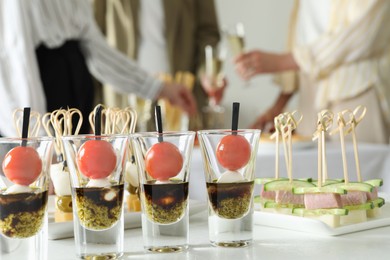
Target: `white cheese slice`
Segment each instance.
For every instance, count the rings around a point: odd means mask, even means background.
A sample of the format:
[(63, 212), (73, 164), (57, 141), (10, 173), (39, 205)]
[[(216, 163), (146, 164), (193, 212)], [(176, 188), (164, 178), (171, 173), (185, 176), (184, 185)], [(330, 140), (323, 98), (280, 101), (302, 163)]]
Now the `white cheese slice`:
[(229, 170), (225, 172), (218, 178), (217, 182), (220, 183), (225, 183), (240, 182), (245, 181), (245, 179), (239, 172), (235, 171), (229, 171)]
[(52, 164), (50, 169), (50, 173), (52, 181), (54, 186), (55, 192), (57, 196), (64, 196), (71, 195), (71, 194), (70, 173), (68, 171), (64, 171), (63, 163), (59, 163), (55, 164)]

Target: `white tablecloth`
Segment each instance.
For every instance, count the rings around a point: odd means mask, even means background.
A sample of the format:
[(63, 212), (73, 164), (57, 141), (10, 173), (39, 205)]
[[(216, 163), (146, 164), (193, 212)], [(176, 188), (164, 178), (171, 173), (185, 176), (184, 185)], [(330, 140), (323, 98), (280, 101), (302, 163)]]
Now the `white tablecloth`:
[[(231, 259), (243, 260), (250, 259), (287, 259), (291, 260), (298, 259), (341, 259), (346, 260), (351, 259), (355, 260), (380, 259), (389, 259), (390, 251), (390, 226), (352, 233), (334, 237), (268, 227), (258, 225), (254, 225), (254, 241), (251, 246), (239, 249), (221, 248), (211, 247), (208, 238), (207, 211), (204, 211), (190, 217), (190, 250), (181, 253), (159, 254), (145, 253), (143, 249), (142, 234), (141, 228), (125, 230), (125, 254), (123, 259)], [(390, 168), (390, 155), (389, 146), (361, 144), (359, 146), (362, 172), (364, 179), (377, 178), (383, 178), (385, 183), (382, 191), (390, 193), (390, 179), (387, 173)], [(293, 151), (294, 163), (293, 168), (295, 177), (316, 177), (317, 161), (316, 147), (307, 149)], [(206, 192), (204, 180), (203, 167), (199, 148), (195, 148), (191, 167), (190, 194), (191, 198), (206, 201)], [(62, 260), (75, 259), (75, 248), (73, 239), (64, 239), (62, 240), (49, 240), (49, 260)], [(259, 149), (257, 164), (256, 175), (260, 177), (272, 176), (274, 172), (274, 155), (272, 151)], [(342, 176), (340, 148), (336, 145), (329, 145), (328, 149), (329, 177), (338, 178)], [(347, 147), (350, 175), (355, 176), (354, 168), (353, 153), (351, 146)], [(284, 167), (282, 163), (281, 168), (284, 173)]]
[[(191, 259), (219, 259), (226, 260), (234, 259), (239, 260), (262, 259), (287, 259), (291, 260), (300, 259), (323, 259), (364, 260), (371, 259), (380, 260), (389, 259), (390, 249), (390, 227), (386, 227), (334, 237), (323, 236), (268, 227), (255, 225), (254, 228), (254, 240), (253, 245), (248, 247), (239, 249), (225, 248), (217, 248), (210, 245), (208, 238), (207, 217), (205, 212), (190, 217), (190, 248), (187, 252), (179, 253), (159, 254), (145, 253), (143, 249), (142, 238), (142, 232), (140, 228), (127, 230), (125, 232), (125, 255), (122, 259), (167, 259), (172, 260)], [(66, 239), (64, 240), (49, 240), (49, 260), (62, 260), (75, 259), (74, 239)]]
[[(382, 192), (390, 193), (390, 146), (386, 145), (368, 144), (363, 143), (358, 145), (358, 150), (361, 172), (363, 180), (378, 178), (384, 179), (384, 185), (381, 189)], [(317, 178), (317, 148), (314, 142), (312, 146), (300, 149), (296, 149), (292, 151), (293, 161), (293, 178)], [(196, 147), (193, 151), (190, 178), (190, 198), (205, 201), (207, 197), (206, 190), (203, 165), (200, 148)], [(262, 147), (262, 143), (260, 143), (255, 169), (257, 177), (273, 177), (275, 173), (275, 151), (268, 143)], [(342, 163), (341, 148), (339, 143), (327, 143), (327, 148), (326, 150), (328, 166), (328, 174), (329, 178), (343, 178), (343, 168)], [(352, 144), (347, 144), (346, 149), (349, 175), (351, 180), (356, 180), (356, 171), (353, 148)], [(287, 177), (284, 159), (281, 148), (280, 165), (280, 177)]]

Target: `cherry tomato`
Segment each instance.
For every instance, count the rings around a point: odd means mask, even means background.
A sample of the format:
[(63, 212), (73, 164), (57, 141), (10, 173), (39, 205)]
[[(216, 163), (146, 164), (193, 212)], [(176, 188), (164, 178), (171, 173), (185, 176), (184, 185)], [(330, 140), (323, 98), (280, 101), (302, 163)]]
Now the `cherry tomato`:
[(77, 155), (77, 163), (80, 170), (85, 176), (91, 179), (98, 179), (105, 178), (111, 174), (114, 170), (116, 166), (116, 155), (114, 150), (111, 144), (106, 141), (102, 140), (89, 140), (81, 146)]
[(145, 158), (145, 162), (146, 170), (152, 178), (159, 180), (167, 180), (172, 177), (176, 176), (182, 168), (183, 164), (183, 158), (180, 152), (176, 146), (171, 143), (167, 142), (161, 142), (153, 145), (147, 152)]
[(251, 153), (251, 148), (249, 143), (243, 136), (237, 135), (228, 135), (223, 137), (219, 143), (217, 147), (216, 153), (217, 159), (222, 166), (230, 171), (234, 171), (240, 169), (248, 163)]
[(6, 177), (11, 181), (16, 184), (27, 186), (34, 182), (39, 176), (42, 170), (42, 162), (37, 151), (31, 147), (18, 146), (9, 151), (6, 155), (2, 164), (3, 171)]

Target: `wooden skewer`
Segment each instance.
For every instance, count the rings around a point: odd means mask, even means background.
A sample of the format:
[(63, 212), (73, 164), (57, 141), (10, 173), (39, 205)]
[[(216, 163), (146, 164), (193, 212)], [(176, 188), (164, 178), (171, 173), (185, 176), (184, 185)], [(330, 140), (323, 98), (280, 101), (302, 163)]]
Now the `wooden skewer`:
[(272, 134), (271, 139), (276, 138), (275, 141), (275, 179), (279, 179), (279, 137), (281, 132), (279, 122), (278, 117), (275, 117), (274, 120), (275, 132), (276, 133)]
[(134, 133), (135, 131), (136, 126), (137, 122), (138, 116), (137, 112), (133, 109), (129, 107), (125, 108), (125, 110), (126, 112), (127, 110), (130, 116), (130, 121), (128, 131), (128, 133)]
[(324, 130), (321, 132), (322, 146), (322, 156), (323, 164), (322, 162), (323, 170), (323, 177), (322, 182), (325, 183), (325, 182), (328, 178), (327, 161), (326, 152), (326, 146), (325, 133), (330, 131), (333, 124), (333, 118), (334, 116), (332, 112), (328, 110), (325, 110), (323, 113), (323, 126)]
[(338, 124), (340, 137), (341, 149), (342, 153), (343, 169), (344, 178), (345, 184), (349, 184), (348, 169), (346, 156), (345, 141), (345, 137), (344, 139), (345, 134), (344, 129), (346, 125), (344, 118), (344, 114), (351, 112), (349, 110), (345, 110), (343, 111), (338, 113)]
[(326, 148), (325, 135), (325, 131), (323, 131), (321, 132), (322, 154), (322, 162), (323, 160), (322, 169), (322, 182), (324, 183), (328, 178), (327, 164), (326, 155)]
[(44, 128), (44, 129), (49, 137), (53, 137), (54, 139), (54, 148), (57, 155), (60, 155), (61, 153), (61, 140), (57, 139), (56, 136), (55, 132), (53, 132), (54, 130), (51, 125), (51, 119), (50, 121), (51, 113), (46, 113), (42, 118), (42, 124)]
[(281, 123), (281, 134), (282, 138), (285, 161), (286, 165), (286, 169), (290, 182), (292, 182), (292, 178), (290, 178), (288, 171), (289, 170), (290, 160), (287, 146), (286, 135), (286, 120), (283, 119), (284, 122)]
[(354, 152), (355, 164), (356, 165), (357, 177), (358, 182), (361, 182), (362, 180), (360, 168), (360, 164), (358, 154), (357, 141), (356, 139), (355, 126), (356, 125), (352, 124), (352, 136)]
[(326, 146), (325, 133), (330, 130), (331, 127), (333, 122), (333, 113), (328, 110), (324, 110), (317, 114), (319, 115), (318, 116), (317, 125), (317, 129), (313, 136), (313, 140), (319, 139), (318, 140), (318, 170), (317, 168), (318, 174), (318, 186), (321, 187), (328, 177), (327, 171), (326, 150)]
[(289, 162), (288, 175), (291, 182), (292, 180), (292, 136), (292, 126), (290, 124), (287, 126), (288, 146), (288, 152)]
[[(83, 118), (81, 111), (75, 108), (70, 108), (72, 109), (68, 109), (66, 113), (66, 116), (65, 121), (66, 119), (67, 129), (66, 134), (69, 135), (73, 135), (71, 134), (78, 135), (80, 130), (82, 126)], [(78, 117), (76, 128), (74, 132), (72, 132), (73, 130), (73, 117), (76, 116)]]
[(317, 172), (318, 170), (318, 176), (317, 185), (318, 187), (322, 187), (322, 168), (323, 170), (322, 161), (323, 163), (322, 158), (323, 158), (322, 155), (323, 150), (322, 147), (322, 138), (318, 138), (318, 167)]
[[(301, 114), (296, 110), (291, 113), (286, 113), (287, 121), (287, 126), (288, 132), (287, 130), (288, 137), (289, 157), (289, 169), (288, 169), (291, 180), (292, 178), (292, 161), (293, 163), (292, 154), (292, 131), (296, 129), (298, 125), (301, 121), (303, 117), (303, 115)], [(296, 117), (297, 115), (297, 119)]]
[(358, 154), (358, 150), (356, 134), (355, 129), (356, 131), (356, 127), (364, 117), (366, 113), (366, 107), (362, 106), (358, 106), (353, 112), (350, 116), (350, 121), (347, 123), (351, 125), (350, 131), (352, 135), (353, 146), (354, 150), (354, 155), (356, 168), (357, 174), (357, 179), (360, 183), (362, 180), (360, 168), (360, 163)]
[[(41, 114), (35, 111), (31, 111), (30, 114), (30, 120), (28, 132), (28, 136), (33, 137), (39, 136), (38, 135), (40, 130), (41, 124)], [(13, 123), (15, 128), (17, 132), (17, 135), (20, 136), (22, 135), (22, 131), (23, 113), (23, 109), (19, 108), (21, 109), (15, 109), (13, 113)]]

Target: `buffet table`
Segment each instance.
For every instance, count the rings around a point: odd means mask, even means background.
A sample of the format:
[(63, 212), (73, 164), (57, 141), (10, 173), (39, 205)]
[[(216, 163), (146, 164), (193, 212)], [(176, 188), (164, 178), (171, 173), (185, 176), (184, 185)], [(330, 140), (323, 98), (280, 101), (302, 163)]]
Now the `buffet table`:
[[(210, 245), (208, 238), (208, 232), (206, 202), (206, 193), (201, 152), (199, 147), (195, 147), (191, 167), (190, 190), (190, 199), (204, 202), (204, 210), (190, 216), (190, 248), (187, 252), (165, 254), (147, 253), (143, 251), (142, 230), (139, 225), (132, 229), (125, 230), (125, 254), (122, 259), (238, 259), (242, 260), (251, 259), (363, 259), (389, 259), (390, 251), (390, 226), (378, 228), (336, 236), (330, 236), (313, 232), (307, 233), (260, 225), (259, 221), (255, 221), (254, 229), (254, 241), (251, 246), (239, 249), (225, 248), (217, 248)], [(361, 168), (363, 179), (382, 178), (385, 182), (381, 191), (390, 195), (390, 147), (385, 145), (359, 144), (359, 152)], [(294, 149), (293, 154), (293, 173), (295, 178), (310, 177), (316, 178), (317, 164), (317, 147), (313, 145), (300, 149)], [(73, 238), (56, 240), (49, 240), (48, 244), (49, 252), (48, 259), (52, 260), (71, 259), (76, 259), (74, 242)], [(274, 175), (274, 149), (262, 148), (260, 144), (256, 166), (256, 177), (269, 177)], [(342, 178), (342, 162), (339, 144), (328, 144), (327, 149), (329, 178)], [(356, 179), (352, 145), (348, 144), (347, 149), (347, 156), (351, 179)], [(283, 156), (280, 158), (281, 176), (286, 176)]]
[[(166, 254), (159, 254), (145, 253), (143, 249), (141, 228), (130, 229), (125, 231), (125, 252), (124, 259), (262, 259), (376, 259), (389, 259), (390, 251), (390, 226), (378, 228), (336, 236), (330, 236), (313, 233), (307, 233), (258, 225), (254, 225), (254, 242), (252, 246), (240, 249), (222, 248), (216, 248), (211, 246), (208, 239), (207, 212), (205, 210), (190, 217), (190, 248), (187, 252)], [(382, 178), (385, 184), (380, 191), (390, 194), (390, 148), (386, 145), (359, 144), (359, 155), (363, 179)], [(316, 177), (317, 165), (317, 147), (313, 145), (300, 149), (294, 149), (293, 154), (293, 173), (295, 177)], [(199, 147), (195, 147), (192, 160), (190, 186), (190, 198), (202, 201), (206, 204), (206, 194), (201, 153)], [(49, 240), (49, 259), (75, 259), (74, 239), (64, 239), (62, 240)], [(256, 177), (268, 177), (274, 175), (274, 150), (262, 147), (260, 145), (256, 167)], [(339, 143), (327, 145), (328, 170), (330, 178), (342, 178), (342, 161)], [(356, 179), (355, 166), (352, 144), (347, 144), (347, 153), (348, 167), (352, 181)], [(285, 164), (281, 156), (281, 175), (285, 177)]]
[[(361, 172), (363, 180), (378, 178), (384, 179), (384, 185), (380, 190), (390, 194), (390, 146), (386, 145), (360, 143), (358, 147)], [(303, 144), (296, 144), (292, 152), (293, 162), (293, 178), (311, 178), (316, 179), (317, 173), (317, 147), (315, 141)], [(206, 201), (207, 198), (206, 191), (202, 158), (201, 152), (199, 147), (195, 147), (193, 151), (190, 180), (190, 198), (197, 200)], [(260, 141), (255, 171), (256, 171), (256, 177), (273, 177), (275, 173), (275, 149), (273, 145), (269, 143), (261, 143)], [(327, 157), (329, 178), (343, 178), (343, 170), (340, 143), (327, 143), (327, 147), (326, 151)], [(346, 148), (349, 175), (351, 180), (356, 180), (356, 170), (352, 143), (347, 143)], [(280, 164), (280, 177), (287, 177), (285, 163), (283, 155), (283, 150), (281, 147), (280, 151), (281, 155), (279, 160)]]
[[(254, 227), (254, 242), (252, 246), (238, 249), (212, 247), (208, 240), (207, 217), (206, 211), (194, 215), (190, 219), (190, 247), (187, 252), (177, 253), (161, 254), (145, 253), (143, 249), (142, 240), (142, 232), (141, 228), (125, 230), (125, 254), (123, 259), (224, 259), (238, 259), (242, 260), (257, 259), (287, 259), (291, 260), (298, 259), (352, 259), (356, 260), (363, 259), (389, 259), (390, 249), (390, 227), (385, 227), (333, 237), (292, 231), (256, 225)], [(75, 259), (74, 239), (65, 239), (63, 240), (49, 240), (49, 260), (62, 260)]]

